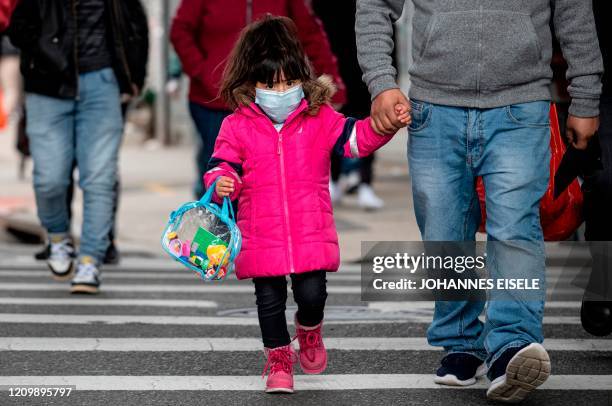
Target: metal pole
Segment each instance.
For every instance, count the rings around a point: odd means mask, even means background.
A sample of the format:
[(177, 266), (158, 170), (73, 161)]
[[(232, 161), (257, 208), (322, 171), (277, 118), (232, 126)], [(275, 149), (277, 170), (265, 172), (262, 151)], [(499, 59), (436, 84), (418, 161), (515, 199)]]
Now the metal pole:
[(160, 0), (158, 22), (159, 33), (157, 36), (159, 53), (157, 62), (158, 72), (158, 83), (155, 101), (155, 138), (164, 145), (170, 145), (170, 107), (169, 98), (166, 89), (166, 85), (168, 74), (169, 42), (169, 37), (168, 33), (169, 27), (169, 0)]

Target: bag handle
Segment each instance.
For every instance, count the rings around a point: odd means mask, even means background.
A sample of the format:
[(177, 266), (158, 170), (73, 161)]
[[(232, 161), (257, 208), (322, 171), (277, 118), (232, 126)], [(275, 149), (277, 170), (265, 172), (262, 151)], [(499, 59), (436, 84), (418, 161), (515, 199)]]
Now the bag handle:
[[(222, 205), (222, 216), (235, 220), (235, 216), (233, 208), (231, 201), (228, 197), (224, 197)], [(211, 203), (216, 184), (219, 178), (216, 178), (213, 182), (202, 197), (199, 202), (201, 204), (207, 206)]]
[(223, 201), (222, 210), (222, 215), (227, 218), (229, 218), (235, 221), (235, 217), (232, 203), (229, 197), (224, 197)]
[(208, 205), (212, 200), (212, 195), (213, 195), (218, 178), (214, 180), (214, 181), (209, 187), (206, 191), (204, 195), (202, 197), (199, 202), (203, 205)]

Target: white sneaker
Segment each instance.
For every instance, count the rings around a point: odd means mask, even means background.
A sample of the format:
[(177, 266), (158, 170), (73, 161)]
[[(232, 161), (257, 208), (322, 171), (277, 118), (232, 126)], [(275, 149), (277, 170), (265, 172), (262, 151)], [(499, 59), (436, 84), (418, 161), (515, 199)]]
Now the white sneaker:
[(51, 236), (50, 241), (50, 253), (47, 260), (47, 264), (53, 275), (53, 278), (61, 281), (69, 279), (73, 271), (74, 265), (74, 246), (71, 238), (66, 236)]
[(330, 180), (329, 187), (330, 194), (332, 205), (336, 205), (340, 203), (342, 199), (344, 194), (340, 184), (338, 182), (334, 182)]
[(367, 210), (375, 210), (380, 209), (384, 207), (384, 201), (377, 196), (369, 185), (365, 184), (361, 184), (358, 189), (358, 202), (361, 207)]
[(71, 293), (89, 293), (93, 294), (97, 293), (100, 285), (100, 273), (93, 258), (89, 257), (80, 258), (76, 273), (71, 284), (72, 286)]
[(350, 194), (354, 193), (360, 184), (361, 180), (360, 174), (358, 170), (354, 170), (340, 178), (339, 182), (341, 186), (346, 193)]

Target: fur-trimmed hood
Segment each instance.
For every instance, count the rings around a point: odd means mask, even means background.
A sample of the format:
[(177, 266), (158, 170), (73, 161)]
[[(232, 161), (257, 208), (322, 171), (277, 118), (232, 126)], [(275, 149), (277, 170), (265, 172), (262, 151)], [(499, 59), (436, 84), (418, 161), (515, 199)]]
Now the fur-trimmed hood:
[[(308, 103), (308, 114), (314, 115), (318, 114), (320, 107), (325, 104), (330, 102), (332, 97), (336, 91), (336, 88), (331, 77), (327, 75), (323, 75), (318, 78), (309, 80), (302, 83), (305, 97)], [(255, 100), (255, 88), (250, 84), (245, 84), (233, 90), (233, 100), (228, 100), (227, 103), (238, 108), (242, 106), (250, 106)]]

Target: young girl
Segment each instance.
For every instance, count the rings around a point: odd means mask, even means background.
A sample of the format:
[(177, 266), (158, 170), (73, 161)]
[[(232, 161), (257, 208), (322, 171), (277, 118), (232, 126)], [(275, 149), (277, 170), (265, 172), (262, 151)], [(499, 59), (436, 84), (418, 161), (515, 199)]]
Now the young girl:
[[(263, 372), (269, 371), (265, 392), (293, 392), (293, 365), (296, 361), (285, 317), (287, 294), (286, 275), (290, 275), (295, 302), (298, 308), (294, 319), (299, 347), (299, 362), (304, 373), (317, 374), (326, 370), (327, 356), (322, 337), (322, 325), (326, 296), (326, 272), (338, 271), (339, 263), (339, 249), (329, 192), (330, 155), (334, 153), (349, 157), (362, 157), (368, 155), (388, 142), (392, 136), (381, 136), (374, 132), (368, 119), (360, 121), (343, 117), (328, 104), (334, 89), (326, 80), (315, 80), (298, 38), (295, 26), (288, 18), (267, 16), (245, 28), (232, 53), (224, 74), (221, 94), (235, 112), (224, 119), (204, 181), (207, 188), (215, 185), (215, 199), (228, 196), (233, 200), (238, 199), (237, 223), (243, 238), (242, 250), (236, 261), (237, 279), (253, 278), (259, 320), (267, 362)], [(397, 115), (404, 123), (409, 119), (406, 111)]]

